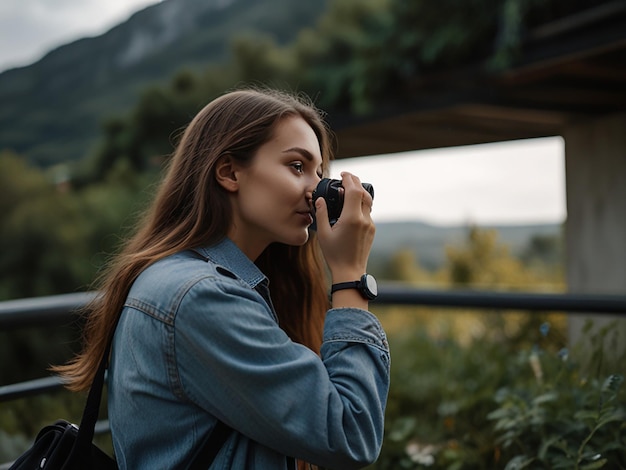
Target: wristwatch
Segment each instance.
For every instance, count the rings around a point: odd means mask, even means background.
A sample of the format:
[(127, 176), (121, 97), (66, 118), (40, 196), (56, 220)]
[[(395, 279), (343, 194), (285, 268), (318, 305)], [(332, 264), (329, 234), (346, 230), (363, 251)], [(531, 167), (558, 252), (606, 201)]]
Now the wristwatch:
[(357, 289), (366, 300), (374, 300), (378, 295), (378, 289), (376, 280), (371, 274), (363, 274), (359, 280), (334, 284), (331, 287), (331, 294), (337, 291), (347, 289)]

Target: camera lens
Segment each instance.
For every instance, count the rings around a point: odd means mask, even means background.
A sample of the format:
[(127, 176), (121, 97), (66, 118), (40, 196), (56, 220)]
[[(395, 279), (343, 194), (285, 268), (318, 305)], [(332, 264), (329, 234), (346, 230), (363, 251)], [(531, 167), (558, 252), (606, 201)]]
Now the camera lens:
[[(323, 197), (327, 204), (329, 221), (331, 226), (336, 223), (341, 213), (343, 206), (343, 191), (339, 191), (342, 187), (341, 180), (323, 178), (318, 184), (312, 195), (313, 209), (315, 206), (315, 202), (319, 197)], [(371, 196), (374, 197), (374, 191), (373, 186), (369, 183), (362, 183), (363, 188), (370, 193)], [(316, 228), (316, 222), (315, 219), (311, 228), (315, 230)]]

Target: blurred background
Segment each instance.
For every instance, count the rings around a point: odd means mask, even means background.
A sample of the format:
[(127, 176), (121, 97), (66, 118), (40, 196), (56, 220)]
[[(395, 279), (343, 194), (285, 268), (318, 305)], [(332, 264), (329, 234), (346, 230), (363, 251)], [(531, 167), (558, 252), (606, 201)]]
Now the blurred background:
[[(182, 129), (207, 102), (234, 87), (266, 85), (308, 94), (325, 113), (337, 137), (337, 155), (330, 172), (351, 171), (374, 185), (377, 234), (369, 269), (383, 284), (438, 291), (518, 292), (603, 295), (623, 299), (626, 291), (626, 8), (624, 0), (443, 0), (439, 2), (391, 0), (118, 0), (3, 0), (0, 13), (0, 302), (88, 291), (98, 272), (132, 230), (137, 216), (145, 207)], [(372, 304), (389, 334), (394, 365), (384, 447), (376, 468), (506, 469), (521, 468), (626, 468), (625, 317), (602, 312), (528, 311), (524, 308), (487, 309)], [(45, 376), (48, 365), (65, 361), (78, 346), (78, 322), (0, 328), (0, 387)], [(0, 463), (10, 461), (26, 448), (41, 425), (60, 417), (80, 417), (83, 397), (57, 392), (0, 403)], [(106, 432), (99, 441), (110, 450)]]

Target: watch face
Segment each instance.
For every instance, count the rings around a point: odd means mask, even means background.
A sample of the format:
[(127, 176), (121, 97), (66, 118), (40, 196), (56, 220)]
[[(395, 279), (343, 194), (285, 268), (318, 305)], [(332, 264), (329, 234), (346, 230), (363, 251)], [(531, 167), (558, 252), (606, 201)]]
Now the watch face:
[(377, 283), (374, 277), (368, 274), (367, 276), (366, 274), (366, 281), (368, 289), (372, 294), (377, 295), (378, 293)]
[(367, 274), (362, 277), (362, 282), (369, 293), (371, 297), (375, 298), (378, 294), (378, 292), (377, 283), (375, 279), (372, 275)]

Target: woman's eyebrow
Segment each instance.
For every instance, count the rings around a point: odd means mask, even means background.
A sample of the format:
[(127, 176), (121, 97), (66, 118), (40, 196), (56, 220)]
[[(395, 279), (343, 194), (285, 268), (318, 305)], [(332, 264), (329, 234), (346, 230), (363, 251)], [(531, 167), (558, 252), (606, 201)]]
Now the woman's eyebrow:
[(282, 153), (288, 153), (293, 152), (298, 153), (305, 158), (310, 161), (313, 161), (315, 158), (309, 151), (303, 148), (297, 147), (293, 147), (283, 151)]

